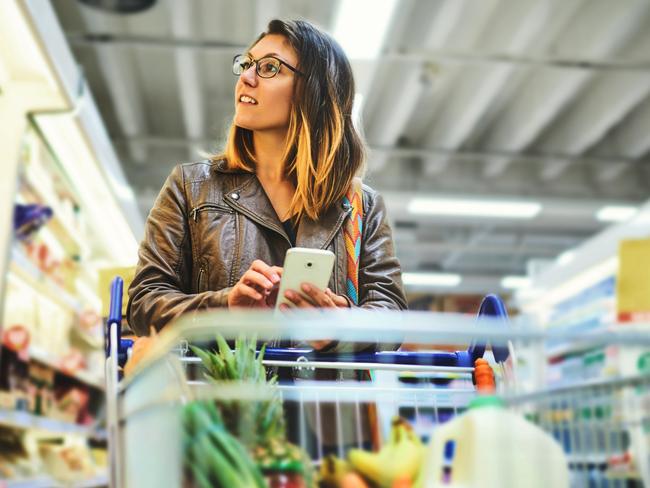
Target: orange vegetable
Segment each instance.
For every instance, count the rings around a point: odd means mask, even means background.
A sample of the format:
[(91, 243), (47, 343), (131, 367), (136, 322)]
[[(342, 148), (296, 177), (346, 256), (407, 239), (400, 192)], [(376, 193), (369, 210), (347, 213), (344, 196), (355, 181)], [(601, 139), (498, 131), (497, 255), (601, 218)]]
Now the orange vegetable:
[(150, 336), (143, 336), (136, 339), (132, 348), (131, 355), (124, 368), (124, 372), (125, 376), (129, 376), (133, 371), (137, 365), (144, 358), (155, 342), (157, 336), (155, 330), (152, 326)]
[(480, 358), (475, 361), (475, 366), (474, 375), (476, 383), (476, 388), (478, 392), (485, 393), (493, 393), (495, 390), (495, 383), (494, 374), (490, 365), (484, 358)]
[(368, 488), (368, 485), (362, 477), (358, 473), (354, 472), (347, 472), (341, 479), (340, 488)]
[(411, 488), (413, 485), (411, 478), (408, 476), (403, 476), (405, 477), (400, 477), (394, 480), (391, 486), (391, 488)]

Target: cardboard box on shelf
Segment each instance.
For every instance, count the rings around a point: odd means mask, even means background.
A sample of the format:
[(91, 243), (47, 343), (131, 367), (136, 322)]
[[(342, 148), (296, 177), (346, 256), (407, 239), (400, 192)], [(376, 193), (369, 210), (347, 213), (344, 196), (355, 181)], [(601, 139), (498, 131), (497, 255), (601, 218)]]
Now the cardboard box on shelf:
[(650, 322), (650, 274), (646, 265), (650, 260), (650, 239), (631, 239), (621, 241), (619, 245), (619, 265), (616, 288), (616, 296), (617, 316), (619, 322)]
[(128, 300), (128, 288), (134, 277), (135, 271), (135, 267), (131, 266), (129, 267), (116, 267), (101, 269), (99, 275), (99, 286), (98, 293), (102, 300), (102, 317), (108, 317), (110, 308), (110, 289), (114, 278), (118, 276), (122, 278), (124, 282), (122, 301), (122, 311), (123, 317), (126, 313), (126, 309)]

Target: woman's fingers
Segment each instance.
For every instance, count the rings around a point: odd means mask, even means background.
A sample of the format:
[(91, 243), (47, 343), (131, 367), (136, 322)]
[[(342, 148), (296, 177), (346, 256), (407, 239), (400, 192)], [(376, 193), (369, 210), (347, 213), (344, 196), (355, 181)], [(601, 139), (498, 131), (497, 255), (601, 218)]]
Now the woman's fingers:
[[(260, 260), (255, 260), (251, 265), (247, 273), (251, 271), (256, 272), (262, 275), (274, 285), (280, 282), (281, 272), (281, 268), (274, 266), (270, 266)], [(277, 271), (280, 270), (280, 272)]]
[(303, 293), (299, 293), (293, 290), (287, 290), (285, 293), (285, 297), (297, 307), (302, 308), (311, 308), (315, 307), (322, 308), (332, 308), (336, 306), (332, 299), (323, 291), (311, 284), (307, 283), (302, 283), (301, 288)]
[(302, 283), (301, 287), (303, 292), (307, 295), (312, 302), (317, 306), (325, 308), (329, 307), (333, 307), (336, 305), (331, 298), (324, 291), (313, 285), (309, 283)]
[(263, 274), (259, 272), (249, 269), (244, 274), (242, 277), (242, 282), (250, 286), (258, 287), (258, 289), (266, 291), (270, 291), (275, 284), (270, 280)]
[(308, 301), (300, 294), (293, 290), (285, 290), (285, 297), (292, 303), (294, 307), (303, 308), (312, 308), (315, 306)]
[(239, 290), (238, 290), (241, 295), (248, 297), (256, 301), (263, 300), (263, 295), (253, 287), (243, 283), (240, 283), (238, 286)]
[(325, 292), (327, 295), (333, 302), (336, 307), (343, 308), (349, 308), (350, 306), (350, 302), (345, 297), (338, 295), (334, 294), (329, 288), (325, 288)]
[(260, 260), (255, 260), (233, 288), (229, 294), (228, 303), (229, 307), (238, 306), (245, 306), (262, 307), (269, 306), (268, 297), (272, 295), (274, 289), (276, 290), (282, 274), (283, 268), (275, 266), (272, 267)]

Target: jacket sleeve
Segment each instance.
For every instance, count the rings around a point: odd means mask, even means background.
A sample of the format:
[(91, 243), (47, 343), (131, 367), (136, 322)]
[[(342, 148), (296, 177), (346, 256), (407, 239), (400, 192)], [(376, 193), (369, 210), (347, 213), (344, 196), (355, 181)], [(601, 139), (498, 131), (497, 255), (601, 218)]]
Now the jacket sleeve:
[[(362, 236), (359, 270), (359, 305), (354, 305), (348, 300), (351, 308), (358, 308), (368, 310), (404, 310), (408, 308), (402, 282), (400, 263), (395, 254), (391, 228), (388, 222), (386, 207), (383, 198), (377, 193), (373, 191), (364, 192), (364, 224)], [(323, 351), (338, 353), (396, 350), (401, 344), (387, 343), (342, 343), (334, 342), (327, 347)]]
[(368, 201), (365, 211), (361, 247), (359, 271), (359, 306), (364, 309), (406, 310), (408, 307), (403, 288), (400, 263), (395, 254), (392, 231), (388, 221), (384, 200), (378, 193), (370, 192), (364, 194)]
[(182, 165), (178, 165), (167, 179), (146, 221), (144, 238), (139, 248), (138, 262), (134, 278), (129, 288), (129, 301), (127, 309), (127, 316), (130, 327), (139, 335), (147, 335), (151, 326), (158, 330), (162, 329), (166, 324), (186, 312), (226, 306), (229, 289), (192, 294), (192, 286), (191, 282), (193, 258), (188, 225), (187, 203)]

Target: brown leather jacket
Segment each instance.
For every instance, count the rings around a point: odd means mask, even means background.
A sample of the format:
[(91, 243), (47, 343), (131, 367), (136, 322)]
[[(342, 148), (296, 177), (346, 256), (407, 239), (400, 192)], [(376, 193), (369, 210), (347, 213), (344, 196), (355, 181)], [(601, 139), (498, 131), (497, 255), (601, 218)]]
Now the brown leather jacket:
[[(270, 265), (282, 266), (286, 250), (292, 245), (255, 174), (230, 170), (224, 161), (206, 161), (177, 165), (163, 187), (147, 219), (144, 239), (140, 246), (137, 270), (129, 289), (128, 320), (132, 329), (140, 335), (146, 335), (151, 324), (158, 330), (185, 312), (227, 306), (228, 293), (256, 258)], [(363, 185), (364, 218), (359, 276), (359, 306), (366, 309), (377, 308), (403, 310), (407, 307), (402, 285), (400, 265), (396, 257), (383, 199), (372, 189)], [(296, 246), (329, 249), (337, 256), (329, 286), (337, 294), (344, 295), (347, 264), (343, 233), (344, 221), (351, 209), (342, 204), (331, 207), (317, 222), (305, 217), (301, 220), (296, 237)]]

